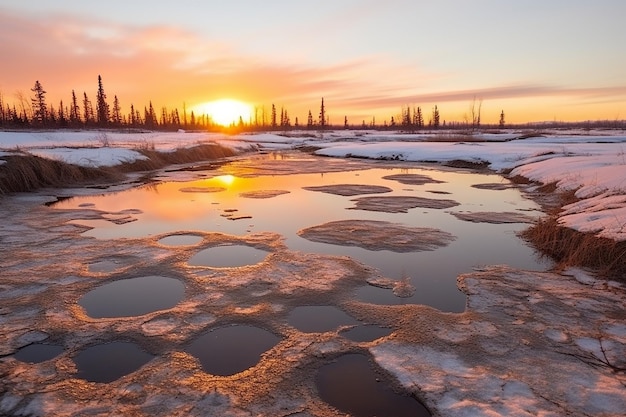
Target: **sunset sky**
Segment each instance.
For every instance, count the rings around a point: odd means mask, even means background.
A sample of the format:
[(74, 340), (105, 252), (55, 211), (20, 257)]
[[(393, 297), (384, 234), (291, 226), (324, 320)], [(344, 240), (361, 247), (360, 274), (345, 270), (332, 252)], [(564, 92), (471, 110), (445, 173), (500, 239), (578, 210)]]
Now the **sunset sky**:
[(69, 102), (72, 89), (95, 100), (98, 74), (111, 101), (116, 94), (125, 113), (132, 103), (141, 108), (151, 100), (155, 107), (193, 107), (208, 101), (231, 97), (258, 106), (283, 106), (304, 125), (308, 110), (318, 116), (320, 98), (324, 96), (331, 123), (342, 124), (345, 115), (351, 124), (398, 117), (403, 106), (421, 106), (427, 119), (436, 103), (444, 120), (463, 121), (474, 98), (482, 101), (482, 121), (496, 124), (503, 109), (508, 122), (626, 119), (626, 0), (330, 0), (309, 1), (283, 0), (181, 0), (165, 2), (142, 0), (110, 0), (95, 2), (80, 0), (0, 0), (0, 92), (5, 102), (14, 102), (19, 92), (30, 98), (35, 79), (42, 83), (50, 103)]

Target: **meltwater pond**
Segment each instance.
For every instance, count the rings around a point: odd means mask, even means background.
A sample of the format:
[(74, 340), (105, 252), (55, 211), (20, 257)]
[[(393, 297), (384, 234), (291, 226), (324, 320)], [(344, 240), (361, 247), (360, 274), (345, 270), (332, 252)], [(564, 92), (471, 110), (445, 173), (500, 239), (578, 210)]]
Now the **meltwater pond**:
[[(379, 304), (425, 304), (446, 312), (462, 312), (465, 307), (465, 295), (457, 289), (456, 277), (481, 265), (505, 264), (525, 270), (546, 270), (549, 262), (540, 260), (526, 243), (515, 235), (528, 226), (521, 221), (540, 215), (540, 207), (526, 198), (505, 179), (498, 175), (427, 167), (407, 163), (402, 166), (373, 163), (351, 170), (310, 173), (298, 173), (296, 164), (284, 171), (223, 166), (216, 170), (194, 172), (199, 179), (182, 182), (169, 180), (117, 193), (64, 199), (53, 206), (60, 209), (97, 210), (101, 218), (73, 222), (92, 228), (83, 234), (101, 239), (144, 238), (156, 237), (163, 244), (192, 245), (202, 239), (162, 238), (196, 231), (241, 236), (262, 232), (280, 233), (289, 249), (310, 253), (348, 256), (379, 271), (381, 278), (372, 285), (365, 285), (354, 293), (354, 299)], [(413, 245), (412, 238), (426, 233), (434, 240), (426, 246)], [(358, 223), (370, 228), (366, 230), (354, 228)], [(319, 164), (319, 171), (324, 171), (324, 161)], [(332, 230), (336, 224), (345, 229)], [(372, 224), (379, 229), (372, 232)]]

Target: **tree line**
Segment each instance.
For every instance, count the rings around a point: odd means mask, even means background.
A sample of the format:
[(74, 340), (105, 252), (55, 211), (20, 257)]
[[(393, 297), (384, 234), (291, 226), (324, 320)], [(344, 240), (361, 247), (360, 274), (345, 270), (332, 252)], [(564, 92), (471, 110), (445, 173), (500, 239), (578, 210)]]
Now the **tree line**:
[[(72, 89), (68, 103), (61, 100), (56, 107), (47, 101), (43, 85), (37, 80), (31, 90), (32, 96), (28, 98), (21, 93), (16, 94), (17, 101), (12, 104), (5, 103), (0, 91), (0, 128), (118, 128), (160, 130), (175, 130), (179, 129), (200, 130), (219, 130), (256, 131), (302, 129), (311, 129), (322, 130), (327, 128), (364, 129), (388, 129), (408, 131), (443, 128), (452, 129), (476, 130), (482, 127), (481, 120), (482, 101), (475, 98), (470, 105), (469, 113), (463, 121), (447, 121), (441, 117), (438, 105), (434, 106), (427, 115), (420, 106), (402, 106), (400, 114), (378, 124), (375, 117), (368, 121), (363, 120), (359, 123), (349, 123), (348, 117), (344, 116), (342, 125), (337, 124), (331, 125), (330, 119), (323, 97), (317, 117), (309, 109), (306, 122), (302, 123), (296, 116), (292, 121), (289, 111), (283, 107), (279, 110), (273, 103), (268, 113), (265, 106), (255, 106), (249, 120), (245, 120), (241, 117), (229, 126), (224, 127), (214, 122), (209, 114), (196, 115), (193, 110), (189, 114), (184, 103), (182, 110), (163, 107), (157, 111), (151, 101), (142, 108), (131, 103), (127, 112), (123, 112), (117, 95), (113, 96), (112, 103), (108, 98), (104, 88), (102, 77), (98, 74), (97, 93), (93, 102), (85, 91), (79, 95)], [(506, 124), (504, 110), (501, 110), (498, 124), (485, 127), (513, 127)], [(624, 127), (624, 121), (611, 122), (593, 122), (608, 127)]]

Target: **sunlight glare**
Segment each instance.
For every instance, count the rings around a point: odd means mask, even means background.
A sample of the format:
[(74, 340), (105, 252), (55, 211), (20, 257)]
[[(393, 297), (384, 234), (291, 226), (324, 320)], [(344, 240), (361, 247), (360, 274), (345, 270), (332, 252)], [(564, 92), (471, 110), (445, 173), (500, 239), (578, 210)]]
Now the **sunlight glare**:
[(232, 185), (233, 181), (234, 183), (235, 178), (234, 176), (229, 174), (224, 174), (226, 175), (221, 175), (214, 178), (217, 179), (227, 186)]
[(232, 124), (238, 124), (241, 118), (246, 124), (249, 120), (252, 112), (251, 106), (248, 104), (241, 101), (230, 99), (222, 99), (214, 101), (208, 102), (201, 104), (196, 107), (198, 114), (205, 114), (211, 117), (212, 121), (217, 124), (224, 126), (229, 126)]

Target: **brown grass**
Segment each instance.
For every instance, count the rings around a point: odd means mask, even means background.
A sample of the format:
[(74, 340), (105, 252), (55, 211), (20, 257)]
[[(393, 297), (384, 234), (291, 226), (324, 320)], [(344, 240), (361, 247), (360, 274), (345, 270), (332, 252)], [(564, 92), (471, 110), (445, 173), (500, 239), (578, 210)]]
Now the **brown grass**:
[(212, 144), (208, 144), (189, 148), (182, 148), (170, 153), (163, 153), (150, 149), (139, 149), (148, 159), (123, 164), (113, 167), (92, 168), (79, 166), (26, 154), (18, 154), (2, 157), (6, 162), (0, 166), (0, 195), (13, 192), (24, 192), (46, 187), (63, 187), (81, 185), (90, 185), (123, 180), (124, 173), (156, 170), (172, 164), (179, 164), (210, 160), (232, 156), (236, 153), (230, 149)]
[(626, 242), (618, 242), (611, 239), (598, 237), (591, 233), (584, 233), (562, 226), (558, 223), (556, 215), (551, 215), (545, 219), (541, 220), (521, 233), (521, 237), (531, 243), (537, 250), (553, 259), (557, 264), (557, 269), (562, 269), (572, 266), (592, 268), (602, 276), (626, 282)]
[(0, 166), (0, 195), (13, 192), (23, 192), (45, 187), (60, 187), (75, 184), (86, 184), (107, 181), (119, 180), (122, 176), (110, 168), (90, 168), (67, 164), (62, 162), (29, 155), (13, 155), (3, 158), (6, 162)]

